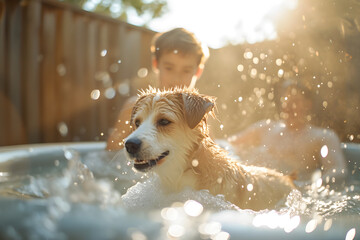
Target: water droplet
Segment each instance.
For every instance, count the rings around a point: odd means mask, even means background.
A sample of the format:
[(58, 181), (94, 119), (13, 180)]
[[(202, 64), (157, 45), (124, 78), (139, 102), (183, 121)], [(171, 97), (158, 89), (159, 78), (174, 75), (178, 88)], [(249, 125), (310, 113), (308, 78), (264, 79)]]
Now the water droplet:
[(244, 70), (244, 66), (241, 64), (240, 63), (237, 67), (237, 69), (240, 73), (241, 72)]
[(252, 68), (250, 72), (250, 77), (254, 78), (252, 79), (256, 78), (257, 74), (257, 69), (253, 68)]
[(105, 49), (103, 50), (102, 50), (100, 54), (102, 58), (103, 57), (107, 55), (107, 50)]
[(128, 94), (130, 91), (130, 87), (128, 82), (124, 82), (120, 84), (119, 85), (117, 89), (119, 93), (120, 94), (124, 96)]
[(57, 71), (60, 76), (65, 76), (67, 71), (66, 70), (66, 66), (63, 64), (59, 64), (57, 67)]
[(324, 108), (327, 108), (328, 104), (327, 101), (323, 101), (323, 102), (322, 104)]
[(115, 97), (116, 93), (115, 89), (111, 87), (109, 89), (108, 87), (105, 91), (105, 96), (107, 99), (111, 99)]
[(66, 123), (64, 122), (60, 122), (57, 127), (58, 127), (58, 130), (61, 136), (63, 137), (67, 136), (68, 132), (68, 128)]
[(114, 73), (118, 72), (119, 68), (119, 65), (116, 63), (114, 63), (110, 65), (109, 70), (110, 72)]
[(137, 73), (138, 75), (138, 77), (143, 78), (147, 76), (148, 74), (148, 69), (146, 68), (140, 68)]
[(282, 77), (284, 74), (284, 70), (283, 69), (279, 69), (278, 72), (278, 77)]
[(245, 51), (244, 56), (245, 59), (252, 59), (253, 57), (253, 53), (249, 51)]
[(328, 147), (325, 145), (323, 145), (320, 152), (322, 157), (325, 158), (328, 154)]
[(100, 90), (96, 89), (95, 89), (91, 92), (90, 97), (94, 100), (98, 100), (100, 96)]
[(193, 159), (195, 160), (192, 160), (192, 165), (193, 167), (197, 167), (199, 165), (199, 161), (197, 159)]
[(353, 141), (354, 139), (354, 135), (350, 135), (349, 138), (350, 141)]

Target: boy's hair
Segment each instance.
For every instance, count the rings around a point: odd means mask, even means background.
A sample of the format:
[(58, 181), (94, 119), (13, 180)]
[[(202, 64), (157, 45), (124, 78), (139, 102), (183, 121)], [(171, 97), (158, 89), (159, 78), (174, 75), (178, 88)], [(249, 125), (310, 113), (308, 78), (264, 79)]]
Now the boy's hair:
[(173, 51), (177, 51), (182, 54), (193, 54), (198, 57), (198, 65), (204, 65), (206, 61), (209, 56), (209, 49), (196, 38), (194, 34), (190, 32), (183, 28), (175, 28), (175, 29), (162, 33), (157, 33), (153, 39), (151, 47), (151, 51), (154, 56), (158, 62), (163, 53), (171, 52)]

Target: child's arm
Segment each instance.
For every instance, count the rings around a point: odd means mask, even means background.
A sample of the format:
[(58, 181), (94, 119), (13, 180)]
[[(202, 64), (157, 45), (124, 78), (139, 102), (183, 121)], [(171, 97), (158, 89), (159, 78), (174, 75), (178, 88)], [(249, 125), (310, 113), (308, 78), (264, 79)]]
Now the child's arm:
[(261, 141), (261, 137), (264, 133), (266, 125), (267, 125), (265, 121), (259, 121), (261, 122), (257, 122), (239, 133), (232, 136), (228, 138), (228, 141), (236, 148), (240, 148), (244, 146), (251, 147), (260, 145)]
[(347, 168), (344, 156), (341, 148), (341, 144), (339, 139), (335, 132), (330, 130), (327, 130), (323, 138), (321, 150), (320, 154), (323, 170), (323, 178), (330, 177), (330, 178), (335, 177), (345, 177), (347, 173)]

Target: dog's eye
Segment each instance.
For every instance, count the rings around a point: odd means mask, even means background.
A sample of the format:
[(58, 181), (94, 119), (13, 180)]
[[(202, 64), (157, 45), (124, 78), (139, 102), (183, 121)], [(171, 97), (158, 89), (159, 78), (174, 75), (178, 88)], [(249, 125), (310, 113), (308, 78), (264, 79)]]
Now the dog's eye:
[(158, 121), (158, 125), (163, 126), (169, 125), (171, 122), (169, 120), (165, 119), (161, 119)]
[(141, 122), (139, 122), (141, 121), (137, 119), (136, 121), (135, 119), (135, 125), (137, 129), (139, 127)]

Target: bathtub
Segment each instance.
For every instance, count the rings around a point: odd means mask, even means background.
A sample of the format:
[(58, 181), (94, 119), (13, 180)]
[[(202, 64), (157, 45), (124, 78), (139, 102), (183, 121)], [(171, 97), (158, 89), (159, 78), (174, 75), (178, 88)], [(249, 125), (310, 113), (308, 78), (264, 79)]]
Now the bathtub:
[[(141, 176), (132, 172), (131, 165), (125, 162), (115, 163), (116, 154), (105, 152), (105, 142), (87, 142), (83, 143), (44, 144), (0, 147), (0, 239), (230, 239), (360, 239), (360, 206), (359, 202), (360, 170), (360, 145), (351, 143), (342, 144), (342, 148), (348, 163), (349, 175), (343, 190), (336, 191), (311, 203), (301, 200), (310, 209), (303, 209), (306, 214), (297, 212), (292, 206), (276, 210), (255, 212), (248, 210), (237, 209), (220, 196), (212, 196), (206, 191), (189, 191), (180, 194), (180, 201), (165, 203), (161, 207), (151, 208), (144, 206), (158, 196), (151, 192), (154, 186)], [(147, 200), (142, 202), (137, 199), (137, 195), (147, 197)], [(188, 212), (189, 206), (198, 214), (194, 215)], [(99, 165), (97, 160), (108, 158)], [(320, 209), (334, 209), (330, 213)], [(129, 198), (128, 188), (132, 194)], [(316, 197), (324, 193), (320, 191)], [(139, 185), (138, 181), (144, 181)]]

